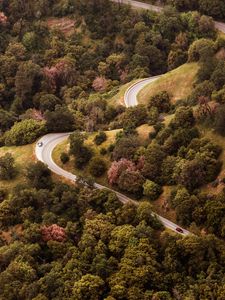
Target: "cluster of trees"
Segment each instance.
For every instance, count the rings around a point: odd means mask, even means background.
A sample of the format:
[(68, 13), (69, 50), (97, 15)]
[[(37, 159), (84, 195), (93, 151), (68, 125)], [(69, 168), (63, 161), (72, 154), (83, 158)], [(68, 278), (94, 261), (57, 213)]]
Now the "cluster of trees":
[[(8, 193), (1, 192), (0, 211), (0, 227), (2, 231), (7, 232), (7, 241), (4, 234), (0, 236), (0, 298), (4, 300), (59, 299), (90, 299), (97, 300), (126, 299), (130, 300), (149, 299), (183, 299), (188, 298), (211, 299), (224, 299), (225, 291), (223, 280), (225, 273), (224, 255), (225, 251), (224, 243), (212, 235), (201, 237), (191, 235), (184, 238), (180, 236), (168, 234), (151, 214), (151, 205), (145, 201), (137, 206), (132, 203), (122, 204), (117, 198), (115, 194), (107, 190), (95, 190), (81, 185), (71, 186), (60, 183), (53, 183), (49, 186), (38, 186), (36, 178), (28, 174), (30, 184), (25, 184)], [(39, 163), (29, 167), (29, 174), (33, 174), (34, 167), (40, 179), (46, 167)], [(206, 209), (217, 212), (209, 201)], [(51, 179), (48, 173), (44, 173), (47, 182)], [(218, 219), (212, 214), (211, 223)], [(225, 195), (221, 196), (221, 205)]]
[(207, 0), (161, 0), (162, 4), (167, 4), (175, 6), (177, 10), (182, 11), (197, 10), (201, 13), (216, 18), (216, 19), (225, 20), (225, 4), (223, 0), (217, 0), (213, 1)]
[[(213, 23), (210, 18), (194, 13), (178, 14), (174, 9), (168, 9), (159, 16), (147, 11), (137, 12), (132, 10), (127, 6), (120, 6), (110, 1), (72, 1), (56, 0), (53, 4), (51, 0), (39, 1), (14, 1), (10, 2), (3, 0), (0, 4), (1, 17), (0, 26), (0, 120), (1, 144), (22, 144), (31, 142), (43, 132), (43, 125), (45, 132), (68, 131), (79, 129), (91, 131), (103, 127), (124, 111), (122, 107), (114, 108), (107, 104), (107, 98), (112, 96), (118, 90), (118, 86), (133, 79), (156, 74), (160, 74), (185, 62), (188, 57), (187, 53), (189, 45), (195, 40), (201, 38), (216, 38), (216, 32)], [(47, 27), (46, 17), (53, 16), (61, 17), (67, 15), (71, 18), (76, 20), (74, 33), (68, 37), (58, 30)], [(32, 136), (28, 136), (23, 122), (28, 123), (27, 127), (34, 128)], [(21, 132), (21, 141), (18, 140), (18, 128)], [(127, 118), (134, 113), (129, 110)], [(16, 127), (8, 132), (15, 122)]]
[(200, 68), (198, 72), (195, 86), (191, 94), (187, 100), (187, 103), (192, 104), (198, 104), (198, 120), (209, 126), (214, 128), (219, 134), (224, 135), (225, 117), (224, 113), (225, 93), (225, 77), (224, 48), (225, 44), (223, 39), (219, 39), (215, 42), (208, 39), (201, 39), (194, 42), (189, 49), (189, 61), (199, 61)]
[[(154, 126), (155, 130), (152, 140), (148, 146), (144, 148), (138, 140), (138, 136), (133, 133), (123, 134), (117, 139), (112, 152), (112, 159), (114, 160), (108, 173), (108, 177), (110, 184), (117, 184), (122, 190), (126, 190), (135, 193), (144, 189), (146, 195), (151, 195), (150, 191), (147, 192), (148, 188), (157, 191), (153, 199), (160, 194), (161, 188), (153, 184), (164, 185), (169, 185), (180, 184), (184, 186), (189, 190), (192, 191), (206, 183), (214, 180), (217, 176), (221, 167), (221, 162), (217, 160), (221, 152), (221, 148), (210, 141), (201, 137), (197, 127), (195, 127), (195, 118), (193, 114), (192, 108), (181, 106), (176, 109), (175, 114), (168, 127), (158, 123)], [(161, 93), (150, 100), (150, 104), (154, 103), (152, 99), (165, 98), (165, 94)], [(126, 181), (120, 180), (123, 174)], [(166, 101), (164, 103), (167, 109)], [(135, 173), (135, 181), (133, 177)]]

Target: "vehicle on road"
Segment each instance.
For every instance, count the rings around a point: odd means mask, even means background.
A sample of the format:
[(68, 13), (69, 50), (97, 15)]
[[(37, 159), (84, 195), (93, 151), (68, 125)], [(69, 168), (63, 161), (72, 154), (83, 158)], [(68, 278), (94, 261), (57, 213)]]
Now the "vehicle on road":
[(39, 142), (36, 144), (40, 147), (44, 146), (43, 145), (43, 142)]
[(183, 229), (179, 228), (178, 226), (176, 229), (177, 232), (182, 233), (183, 233)]

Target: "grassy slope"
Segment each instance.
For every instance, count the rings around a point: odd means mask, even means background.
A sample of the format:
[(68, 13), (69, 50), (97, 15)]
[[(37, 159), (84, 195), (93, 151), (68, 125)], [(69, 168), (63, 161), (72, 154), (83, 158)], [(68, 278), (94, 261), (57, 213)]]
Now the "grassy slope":
[(0, 147), (0, 156), (2, 156), (7, 153), (11, 153), (15, 160), (15, 165), (17, 170), (17, 174), (15, 178), (12, 180), (0, 180), (0, 188), (11, 189), (17, 185), (18, 184), (20, 184), (25, 183), (25, 179), (24, 175), (25, 169), (28, 165), (31, 162), (36, 160), (35, 156), (34, 151), (35, 144), (32, 144), (23, 146)]
[(138, 102), (142, 104), (146, 104), (149, 100), (151, 96), (152, 96), (160, 91), (167, 91), (171, 95), (173, 104), (179, 99), (183, 99), (191, 93), (193, 84), (194, 83), (196, 74), (198, 70), (198, 63), (192, 63), (190, 64), (185, 64), (174, 70), (170, 71), (154, 82), (149, 84), (140, 91), (138, 95)]

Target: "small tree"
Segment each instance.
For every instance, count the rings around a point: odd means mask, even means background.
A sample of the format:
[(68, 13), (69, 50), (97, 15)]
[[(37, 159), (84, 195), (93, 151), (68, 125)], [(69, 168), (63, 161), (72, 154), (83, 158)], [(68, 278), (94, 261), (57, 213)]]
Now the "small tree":
[(225, 105), (221, 105), (217, 110), (215, 117), (215, 129), (220, 135), (225, 136)]
[(94, 157), (90, 162), (89, 170), (91, 174), (92, 175), (96, 177), (100, 177), (106, 170), (106, 164), (104, 160), (98, 157)]
[(162, 91), (151, 97), (149, 102), (148, 107), (150, 110), (152, 107), (156, 107), (159, 113), (166, 112), (168, 112), (170, 108), (170, 99), (169, 95), (166, 91)]
[(106, 133), (102, 131), (101, 131), (95, 136), (94, 141), (96, 145), (98, 145), (102, 144), (105, 140), (106, 142), (107, 137)]
[(51, 173), (47, 166), (43, 163), (39, 161), (40, 162), (35, 163), (31, 163), (27, 168), (26, 176), (32, 186), (38, 189), (42, 189), (51, 187), (52, 183), (51, 177)]
[(11, 179), (15, 176), (15, 172), (14, 159), (10, 153), (6, 153), (4, 156), (0, 157), (0, 179), (3, 180), (7, 180)]
[(54, 224), (50, 226), (43, 226), (41, 229), (42, 236), (43, 240), (47, 242), (47, 241), (54, 240), (52, 241), (64, 242), (66, 238), (66, 236), (65, 229), (61, 227), (56, 224)]
[(114, 161), (111, 165), (111, 166), (108, 171), (108, 174), (107, 172), (109, 182), (111, 185), (117, 183), (117, 181), (119, 177), (122, 172), (123, 171), (127, 170), (131, 170), (135, 171), (136, 169), (136, 168), (133, 162), (129, 160), (123, 158), (118, 161)]
[(118, 181), (118, 185), (121, 190), (129, 192), (136, 194), (138, 194), (142, 192), (142, 186), (144, 182), (144, 178), (138, 170), (137, 171), (125, 170), (127, 171), (123, 171), (119, 177)]
[(69, 161), (69, 157), (68, 153), (64, 152), (62, 152), (60, 156), (60, 159), (63, 164), (65, 164)]
[(150, 200), (156, 200), (162, 192), (162, 187), (154, 182), (150, 180), (146, 180), (143, 186), (144, 191), (144, 195), (150, 198)]

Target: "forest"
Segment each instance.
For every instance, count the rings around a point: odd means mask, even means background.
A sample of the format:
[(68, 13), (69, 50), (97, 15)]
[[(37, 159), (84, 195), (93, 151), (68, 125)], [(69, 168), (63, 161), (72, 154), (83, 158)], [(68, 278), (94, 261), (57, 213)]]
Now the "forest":
[[(130, 6), (117, 4), (107, 0), (29, 0), (13, 1), (0, 0), (0, 300), (7, 300), (151, 300), (178, 300), (225, 299), (225, 217), (225, 171), (224, 167), (225, 109), (225, 38), (215, 27), (213, 18), (225, 20), (225, 9), (223, 1), (167, 1), (168, 6), (159, 14), (145, 10), (134, 10)], [(187, 96), (174, 100), (172, 93), (165, 89), (158, 91), (136, 106), (126, 107), (120, 99), (125, 90), (140, 79), (157, 75), (169, 74), (183, 66), (191, 66), (195, 71), (194, 81)], [(34, 148), (38, 139), (47, 133), (70, 132), (68, 140), (57, 146), (52, 159), (64, 169), (78, 175), (77, 182), (72, 183), (52, 173), (45, 164), (34, 158)], [(161, 224), (154, 211), (165, 216), (192, 233), (185, 236), (169, 230)], [(132, 200), (123, 204), (116, 194), (108, 188), (124, 194)], [(94, 181), (108, 187), (100, 190), (95, 188)], [(23, 161), (19, 167), (17, 162), (21, 155)]]
[(189, 11), (189, 10), (193, 11), (197, 10), (201, 13), (206, 15), (211, 16), (218, 20), (225, 20), (225, 4), (223, 0), (212, 0), (214, 1), (208, 0), (158, 0), (160, 1), (154, 0), (147, 0), (143, 2), (145, 2), (155, 4), (166, 5), (170, 5), (175, 6), (177, 10), (182, 11)]

